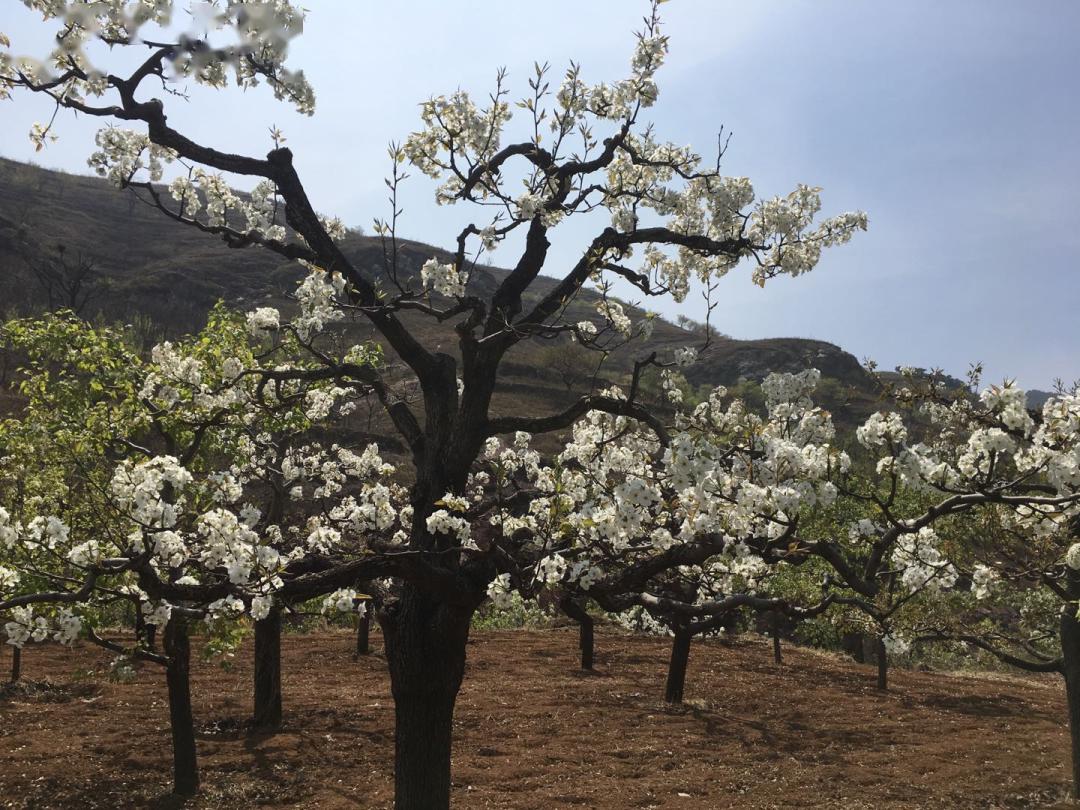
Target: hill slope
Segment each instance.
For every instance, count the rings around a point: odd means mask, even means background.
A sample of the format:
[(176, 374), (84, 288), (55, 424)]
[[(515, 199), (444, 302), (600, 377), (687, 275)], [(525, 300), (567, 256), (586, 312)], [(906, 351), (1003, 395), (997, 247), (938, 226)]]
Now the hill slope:
[[(111, 320), (131, 322), (140, 315), (149, 320), (154, 337), (175, 337), (200, 327), (209, 308), (219, 300), (245, 307), (264, 302), (283, 303), (303, 271), (295, 264), (260, 249), (232, 250), (212, 237), (175, 224), (128, 193), (120, 192), (97, 177), (71, 175), (0, 158), (0, 301), (5, 315), (40, 310), (47, 302), (29, 267), (56, 255), (57, 245), (65, 246), (65, 256), (91, 258), (105, 286), (86, 311)], [(742, 380), (759, 381), (770, 371), (798, 371), (813, 365), (828, 378), (822, 400), (843, 422), (859, 418), (875, 406), (875, 384), (852, 355), (829, 343), (792, 338), (746, 341), (719, 337), (686, 376), (694, 386), (733, 385)], [(499, 408), (547, 411), (561, 407), (578, 395), (583, 380), (560, 368), (559, 357), (549, 343), (523, 342), (508, 359)], [(701, 341), (689, 332), (666, 321), (659, 321), (649, 345), (614, 355), (604, 369), (604, 381), (617, 382), (627, 374), (634, 356), (642, 350), (671, 348)], [(379, 240), (350, 234), (343, 247), (358, 267), (374, 269), (384, 261)], [(456, 344), (452, 330), (416, 318), (412, 323), (428, 343), (453, 353)], [(402, 245), (401, 263), (415, 272), (422, 262), (443, 250), (408, 241)], [(493, 288), (507, 271), (485, 267), (472, 283), (480, 293)], [(586, 291), (576, 305), (584, 318), (596, 302), (596, 294)], [(536, 284), (538, 295), (556, 282), (542, 277)]]

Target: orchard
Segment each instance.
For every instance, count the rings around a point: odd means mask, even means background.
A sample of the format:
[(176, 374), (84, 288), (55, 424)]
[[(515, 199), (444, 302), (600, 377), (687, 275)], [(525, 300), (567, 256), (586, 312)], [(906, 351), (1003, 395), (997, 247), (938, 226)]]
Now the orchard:
[[(889, 659), (933, 646), (1064, 677), (1072, 742), (1072, 791), (1080, 793), (1080, 394), (1066, 385), (1037, 410), (1016, 384), (951, 386), (911, 371), (883, 389), (879, 409), (854, 430), (841, 429), (815, 400), (820, 372), (772, 373), (760, 385), (764, 408), (721, 385), (688, 394), (684, 371), (710, 349), (708, 326), (697, 344), (645, 350), (655, 318), (615, 296), (614, 280), (644, 299), (715, 295), (719, 278), (746, 274), (755, 285), (805, 274), (868, 226), (862, 211), (824, 216), (820, 188), (799, 184), (787, 195), (759, 199), (749, 179), (722, 174), (721, 159), (666, 140), (648, 121), (668, 47), (657, 1), (646, 9), (625, 77), (598, 83), (574, 63), (558, 78), (542, 64), (520, 89), (501, 73), (486, 100), (458, 90), (422, 101), (418, 128), (390, 150), (392, 198), (409, 170), (437, 181), (435, 205), (454, 206), (462, 224), (453, 250), (411, 268), (399, 260), (400, 209), (375, 223), (386, 261), (362, 268), (341, 249), (346, 227), (314, 206), (290, 149), (278, 142), (268, 154), (236, 154), (193, 139), (170, 123), (174, 81), (234, 92), (262, 87), (306, 115), (317, 115), (315, 91), (288, 53), (303, 29), (304, 10), (287, 1), (205, 3), (206, 32), (182, 33), (187, 8), (173, 2), (27, 2), (56, 33), (53, 51), (29, 55), (0, 35), (0, 97), (47, 96), (56, 113), (30, 135), (45, 147), (71, 115), (102, 119), (88, 165), (122, 192), (135, 195), (173, 223), (238, 249), (265, 250), (303, 266), (303, 277), (285, 306), (215, 307), (201, 331), (143, 348), (125, 328), (84, 320), (70, 308), (5, 322), (0, 338), (20, 364), (14, 378), (21, 406), (0, 423), (0, 628), (17, 657), (12, 679), (33, 677), (35, 645), (98, 645), (116, 657), (113, 670), (159, 671), (167, 689), (174, 793), (190, 797), (200, 790), (193, 647), (233, 652), (246, 632), (254, 635), (251, 729), (272, 734), (291, 714), (283, 684), (283, 631), (292, 621), (358, 622), (357, 658), (367, 654), (369, 622), (378, 623), (393, 707), (394, 804), (408, 810), (450, 806), (456, 699), (467, 675), (467, 644), (478, 617), (513, 613), (564, 614), (580, 626), (581, 667), (593, 670), (597, 647), (622, 643), (594, 623), (672, 639), (668, 681), (642, 700), (681, 703), (696, 690), (689, 664), (694, 638), (769, 624), (780, 664), (780, 627), (855, 628), (875, 650), (878, 690), (889, 689)], [(534, 341), (550, 344), (585, 370), (617, 353), (633, 357), (630, 373), (616, 385), (594, 386), (562, 410), (502, 413), (494, 402), (508, 355)], [(572, 219), (596, 228), (571, 267), (549, 261), (550, 240)], [(393, 447), (357, 438), (348, 417), (368, 408), (395, 433)], [(501, 247), (509, 269), (493, 288), (480, 285), (480, 257)], [(657, 380), (661, 406), (645, 402), (647, 380)], [(428, 323), (453, 337), (432, 346)], [(501, 662), (509, 670), (532, 665), (525, 658)]]

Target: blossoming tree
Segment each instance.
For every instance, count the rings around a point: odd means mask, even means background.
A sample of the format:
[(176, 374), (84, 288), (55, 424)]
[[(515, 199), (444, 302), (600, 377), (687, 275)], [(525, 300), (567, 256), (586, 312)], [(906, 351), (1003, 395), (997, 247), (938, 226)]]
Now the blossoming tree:
[[(573, 437), (553, 465), (540, 464), (535, 453), (492, 447), (492, 481), (527, 481), (528, 509), (521, 510), (512, 496), (493, 519), (499, 529), (492, 542), (506, 568), (491, 588), (497, 597), (514, 587), (526, 590), (554, 589), (573, 604), (589, 597), (611, 612), (642, 611), (675, 635), (666, 693), (668, 701), (681, 702), (691, 639), (732, 620), (743, 609), (780, 611), (795, 616), (815, 615), (827, 608), (830, 600), (820, 599), (804, 604), (772, 594), (769, 584), (797, 528), (800, 509), (835, 500), (836, 488), (828, 479), (832, 467), (847, 465), (847, 456), (829, 445), (834, 431), (828, 415), (812, 405), (809, 397), (819, 375), (814, 371), (771, 375), (763, 383), (769, 411), (763, 419), (721, 387), (690, 411), (677, 410), (671, 427), (658, 432), (637, 420), (594, 410), (574, 425)], [(679, 400), (679, 388), (669, 387), (669, 394)], [(676, 374), (670, 367), (661, 372), (668, 379)]]
[[(843, 590), (837, 592), (834, 602), (862, 611), (875, 625), (878, 637), (879, 687), (886, 686), (887, 646), (908, 644), (896, 630), (902, 612), (920, 598), (941, 594), (957, 585), (959, 570), (947, 551), (942, 534), (956, 535), (956, 525), (945, 531), (955, 519), (988, 507), (1002, 507), (1028, 516), (1028, 527), (1035, 530), (1044, 514), (1059, 520), (1080, 510), (1079, 441), (1075, 423), (1075, 398), (1064, 397), (1048, 401), (1038, 424), (1025, 407), (1025, 393), (1014, 385), (990, 386), (975, 397), (966, 391), (950, 392), (936, 379), (922, 385), (913, 380), (893, 394), (898, 410), (876, 412), (857, 431), (858, 442), (869, 455), (870, 473), (840, 475), (833, 479), (852, 519), (845, 530), (828, 522), (802, 524), (788, 553), (795, 559), (810, 554), (827, 562)], [(970, 572), (982, 585), (988, 569)]]
[[(327, 310), (347, 308), (369, 321), (390, 353), (416, 377), (423, 402), (419, 410), (393, 395), (376, 372), (366, 376), (408, 449), (414, 474), (397, 572), (399, 588), (380, 613), (396, 708), (396, 802), (402, 809), (448, 806), (452, 710), (463, 673), (469, 622), (497, 569), (489, 555), (463, 553), (467, 531), (440, 514), (439, 502), (467, 490), (472, 469), (490, 438), (519, 431), (538, 433), (562, 430), (591, 410), (659, 424), (636, 400), (634, 385), (625, 398), (589, 393), (561, 413), (500, 415), (490, 412), (500, 366), (508, 351), (525, 339), (574, 334), (584, 345), (637, 332), (630, 313), (606, 295), (598, 307), (600, 325), (567, 317), (568, 308), (590, 280), (622, 279), (645, 296), (670, 295), (681, 302), (695, 278), (707, 284), (748, 260), (755, 283), (810, 271), (825, 248), (846, 241), (867, 222), (860, 212), (816, 221), (821, 207), (817, 188), (801, 186), (787, 196), (757, 201), (749, 180), (725, 176), (688, 148), (661, 141), (641, 119), (657, 97), (655, 77), (667, 50), (654, 4), (638, 37), (627, 79), (590, 85), (574, 64), (553, 93), (542, 70), (519, 105), (528, 120), (522, 138), (505, 144), (513, 111), (501, 76), (488, 106), (479, 106), (463, 91), (430, 99), (422, 107), (423, 126), (394, 155), (439, 181), (438, 203), (472, 205), (483, 221), (466, 215), (451, 262), (431, 260), (417, 276), (398, 272), (396, 262), (377, 269), (359, 268), (339, 247), (340, 223), (317, 215), (288, 149), (278, 147), (262, 158), (235, 154), (192, 140), (170, 124), (163, 99), (149, 97), (150, 88), (172, 80), (248, 88), (261, 83), (306, 114), (314, 111), (314, 93), (301, 72), (287, 68), (288, 45), (303, 27), (301, 10), (285, 0), (203, 4), (207, 33), (179, 34), (170, 26), (173, 2), (122, 2), (106, 4), (34, 0), (28, 3), (57, 25), (57, 48), (42, 60), (0, 50), (0, 86), (5, 93), (30, 92), (51, 96), (59, 109), (111, 120), (135, 129), (104, 128), (90, 163), (116, 183), (137, 190), (175, 221), (216, 235), (235, 247), (258, 245), (342, 279), (328, 294)], [(551, 237), (564, 219), (598, 210), (611, 217), (571, 267), (555, 268), (547, 261)], [(513, 236), (520, 237), (524, 247), (491, 293), (481, 297), (472, 284), (474, 249), (492, 249)], [(402, 313), (454, 325), (456, 356), (424, 344), (407, 326)], [(321, 587), (335, 577), (355, 579), (356, 569), (346, 564), (314, 575)], [(228, 175), (258, 179), (249, 198), (229, 191)], [(116, 73), (115, 51), (142, 51), (134, 70)], [(181, 170), (165, 195), (153, 184), (170, 166)], [(37, 126), (31, 136), (43, 145), (52, 135), (51, 126)], [(172, 583), (159, 596), (183, 598), (185, 586)], [(555, 285), (536, 285), (541, 270), (558, 277)], [(657, 360), (644, 357), (638, 370)]]
[[(1080, 547), (1080, 507), (1075, 495), (1080, 489), (1080, 392), (1074, 387), (1047, 401), (1040, 412), (1020, 412), (1024, 392), (1012, 386), (987, 391), (982, 402), (989, 411), (1000, 401), (1009, 402), (1010, 413), (999, 418), (994, 439), (995, 464), (1004, 468), (999, 475), (1026, 478), (1043, 496), (1029, 501), (1014, 497), (998, 500), (981, 508), (965, 526), (966, 536), (957, 553), (957, 565), (969, 585), (949, 609), (926, 621), (920, 639), (957, 642), (982, 651), (1017, 669), (1036, 672), (1057, 672), (1064, 676), (1072, 745), (1071, 769), (1073, 797), (1080, 796)], [(987, 478), (989, 471), (985, 466), (975, 473)]]
[[(21, 485), (5, 487), (3, 543), (7, 565), (0, 590), (0, 610), (9, 612), (5, 632), (16, 648), (32, 638), (72, 641), (84, 625), (91, 640), (111, 649), (167, 666), (177, 792), (191, 793), (198, 784), (188, 674), (187, 620), (231, 621), (246, 613), (256, 624), (255, 723), (264, 727), (281, 722), (279, 643), (281, 609), (291, 603), (341, 590), (338, 581), (312, 584), (303, 574), (333, 565), (345, 552), (373, 554), (366, 534), (385, 535), (397, 524), (405, 494), (387, 478), (393, 471), (371, 444), (360, 454), (339, 445), (311, 441), (311, 434), (371, 390), (353, 377), (333, 375), (303, 362), (304, 318), (312, 303), (307, 296), (294, 323), (270, 323), (261, 311), (244, 318), (216, 309), (205, 331), (180, 344), (160, 343), (146, 362), (123, 345), (122, 336), (60, 315), (6, 325), (6, 334), (28, 354), (31, 363), (21, 384), (29, 399), (23, 413), (2, 423), (5, 453), (0, 472)], [(128, 650), (95, 634), (94, 610), (119, 600), (133, 601), (147, 625), (165, 627), (165, 656), (140, 645)], [(346, 350), (344, 364), (362, 370), (380, 362), (378, 354), (356, 345)]]

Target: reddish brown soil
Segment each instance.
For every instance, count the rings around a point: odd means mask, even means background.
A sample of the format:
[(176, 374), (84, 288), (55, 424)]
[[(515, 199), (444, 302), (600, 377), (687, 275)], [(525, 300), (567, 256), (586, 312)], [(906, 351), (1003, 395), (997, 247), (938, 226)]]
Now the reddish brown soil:
[[(1045, 807), (1065, 797), (1068, 741), (1061, 684), (1055, 679), (968, 677), (894, 671), (889, 694), (875, 692), (871, 669), (809, 651), (788, 649), (783, 667), (773, 666), (767, 646), (754, 642), (695, 644), (687, 687), (688, 705), (676, 709), (660, 702), (667, 650), (663, 640), (601, 634), (596, 675), (575, 671), (576, 637), (567, 630), (475, 632), (455, 722), (454, 801), (457, 808), (836, 808)], [(148, 664), (132, 684), (113, 684), (104, 677), (108, 656), (96, 648), (29, 647), (24, 656), (24, 677), (54, 683), (53, 691), (27, 689), (0, 701), (0, 806), (23, 808), (189, 807), (238, 809), (259, 807), (384, 808), (392, 803), (393, 712), (384, 660), (377, 654), (355, 662), (346, 633), (286, 637), (284, 647), (285, 730), (273, 736), (254, 736), (235, 729), (250, 709), (248, 649), (230, 671), (199, 661), (194, 682), (204, 792), (183, 806), (168, 797), (170, 769), (167, 715), (162, 671)]]

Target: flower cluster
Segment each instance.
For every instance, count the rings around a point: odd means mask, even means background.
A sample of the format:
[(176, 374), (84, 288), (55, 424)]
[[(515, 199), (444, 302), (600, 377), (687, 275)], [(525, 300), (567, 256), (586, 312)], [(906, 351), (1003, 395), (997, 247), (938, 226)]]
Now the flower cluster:
[(139, 173), (146, 170), (149, 182), (159, 182), (163, 175), (165, 165), (173, 161), (176, 153), (152, 143), (147, 135), (132, 130), (109, 126), (98, 131), (96, 138), (97, 150), (88, 159), (89, 166), (99, 175), (106, 178), (117, 187), (123, 188), (135, 179)]
[(421, 269), (421, 281), (425, 288), (448, 297), (462, 297), (465, 293), (466, 279), (464, 275), (457, 270), (453, 264), (444, 264), (433, 258), (425, 262)]
[(82, 628), (82, 620), (67, 609), (61, 609), (50, 615), (35, 614), (31, 607), (16, 607), (9, 612), (10, 620), (3, 625), (8, 644), (21, 649), (28, 641), (41, 642), (51, 637), (54, 641), (66, 645), (72, 644), (78, 637)]
[(948, 589), (954, 585), (958, 576), (957, 571), (942, 554), (939, 548), (939, 538), (932, 527), (923, 527), (917, 533), (901, 535), (893, 550), (892, 561), (895, 570), (899, 572), (903, 586), (910, 591), (917, 591), (926, 588), (938, 590)]

